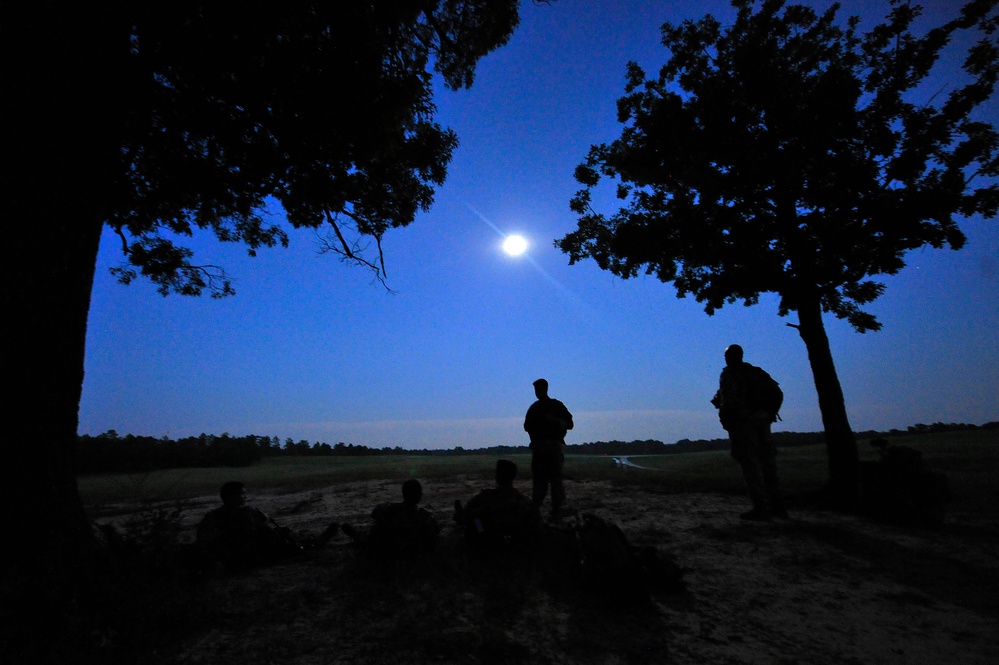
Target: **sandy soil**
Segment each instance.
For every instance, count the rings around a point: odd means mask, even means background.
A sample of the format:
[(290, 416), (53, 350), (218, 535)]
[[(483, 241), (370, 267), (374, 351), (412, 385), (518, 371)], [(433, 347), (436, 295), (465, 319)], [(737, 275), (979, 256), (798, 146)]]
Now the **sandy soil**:
[[(287, 664), (412, 662), (419, 663), (695, 663), (824, 664), (828, 663), (991, 664), (999, 661), (999, 524), (972, 515), (950, 514), (942, 528), (888, 526), (832, 512), (792, 511), (792, 520), (750, 524), (737, 517), (747, 506), (744, 497), (707, 494), (671, 495), (599, 482), (568, 482), (567, 487), (571, 507), (618, 524), (634, 545), (653, 545), (685, 569), (686, 592), (654, 595), (648, 603), (622, 605), (591, 594), (549, 568), (469, 558), (451, 527), (453, 500), (467, 500), (480, 488), (466, 478), (424, 482), (424, 502), (445, 528), (438, 558), (430, 563), (385, 565), (369, 562), (341, 533), (322, 551), (243, 575), (221, 575), (206, 582), (212, 598), (222, 606), (222, 620), (163, 657), (171, 663)], [(365, 526), (374, 504), (399, 500), (399, 484), (369, 480), (298, 494), (250, 494), (250, 501), (285, 526), (319, 533), (330, 521)], [(218, 499), (205, 496), (185, 505), (185, 534)]]

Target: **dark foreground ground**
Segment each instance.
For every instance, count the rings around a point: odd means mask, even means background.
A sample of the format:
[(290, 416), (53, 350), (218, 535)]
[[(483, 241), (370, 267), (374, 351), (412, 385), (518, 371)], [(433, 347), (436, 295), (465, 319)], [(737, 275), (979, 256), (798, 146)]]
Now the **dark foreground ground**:
[[(983, 513), (951, 513), (943, 526), (930, 528), (890, 526), (836, 513), (797, 509), (788, 522), (746, 523), (737, 518), (746, 505), (744, 497), (715, 494), (667, 494), (600, 481), (570, 482), (567, 489), (573, 507), (619, 525), (633, 544), (653, 546), (684, 569), (685, 591), (653, 594), (645, 601), (624, 602), (586, 589), (570, 571), (545, 559), (518, 561), (481, 560), (468, 556), (450, 527), (453, 499), (467, 500), (479, 488), (464, 477), (424, 483), (424, 503), (445, 526), (439, 553), (428, 562), (388, 564), (369, 561), (341, 534), (325, 549), (282, 564), (241, 575), (219, 575), (177, 591), (176, 609), (162, 613), (183, 628), (150, 632), (141, 660), (148, 663), (237, 663), (241, 665), (347, 663), (738, 663), (823, 665), (836, 663), (991, 664), (999, 660), (999, 522)], [(331, 521), (364, 526), (373, 504), (398, 500), (398, 484), (367, 480), (304, 493), (252, 495), (250, 499), (283, 525), (318, 532)], [(184, 506), (182, 538), (191, 538), (191, 527), (218, 499), (205, 496)], [(96, 635), (110, 656), (123, 651), (128, 635)]]

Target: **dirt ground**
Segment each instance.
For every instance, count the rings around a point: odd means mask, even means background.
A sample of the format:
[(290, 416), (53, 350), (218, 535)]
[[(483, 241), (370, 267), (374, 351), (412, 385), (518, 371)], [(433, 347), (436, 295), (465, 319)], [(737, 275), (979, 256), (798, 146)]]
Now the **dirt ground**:
[[(527, 562), (483, 561), (467, 555), (451, 525), (453, 501), (470, 499), (480, 487), (467, 478), (424, 482), (424, 504), (444, 526), (437, 558), (422, 564), (370, 562), (341, 532), (324, 550), (243, 575), (219, 575), (205, 582), (223, 617), (187, 642), (160, 655), (164, 662), (264, 664), (379, 663), (740, 663), (817, 665), (839, 663), (992, 665), (999, 659), (999, 524), (971, 514), (949, 514), (944, 526), (932, 528), (889, 526), (833, 512), (792, 510), (792, 520), (750, 524), (737, 517), (747, 506), (745, 497), (708, 494), (671, 495), (599, 481), (567, 482), (570, 507), (617, 524), (634, 545), (652, 545), (683, 568), (686, 591), (656, 594), (646, 603), (615, 603), (581, 588), (573, 577)], [(365, 527), (374, 504), (400, 500), (399, 483), (367, 480), (300, 494), (253, 494), (248, 499), (284, 526), (318, 533), (331, 521)], [(185, 537), (191, 537), (198, 519), (219, 502), (215, 496), (189, 501), (184, 510)]]

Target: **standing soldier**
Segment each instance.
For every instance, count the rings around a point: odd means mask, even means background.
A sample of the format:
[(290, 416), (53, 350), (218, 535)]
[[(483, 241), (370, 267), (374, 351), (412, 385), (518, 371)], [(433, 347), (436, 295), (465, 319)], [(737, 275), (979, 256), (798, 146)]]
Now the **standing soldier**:
[(551, 519), (561, 518), (565, 499), (565, 494), (562, 477), (565, 444), (564, 439), (567, 431), (573, 428), (572, 416), (563, 403), (548, 396), (548, 381), (542, 378), (533, 383), (537, 400), (529, 408), (525, 418), (524, 429), (529, 434), (532, 457), (533, 492), (532, 497), (533, 503), (540, 509), (550, 484), (551, 488)]
[(771, 423), (776, 420), (783, 396), (777, 383), (763, 370), (743, 361), (743, 348), (734, 343), (725, 350), (726, 367), (721, 372), (718, 390), (711, 402), (719, 411), (720, 422), (730, 435), (732, 457), (740, 464), (753, 506), (751, 510), (740, 515), (743, 520), (766, 521), (772, 517), (787, 518), (787, 513), (780, 495), (775, 459), (776, 450), (770, 435)]

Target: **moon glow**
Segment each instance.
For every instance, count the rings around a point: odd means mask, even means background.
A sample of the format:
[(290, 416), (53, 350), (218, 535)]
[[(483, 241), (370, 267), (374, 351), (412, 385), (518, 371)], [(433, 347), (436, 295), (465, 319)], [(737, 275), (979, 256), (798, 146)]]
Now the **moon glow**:
[(526, 239), (519, 235), (510, 235), (505, 238), (502, 246), (504, 252), (511, 256), (518, 256), (524, 253), (528, 246)]

